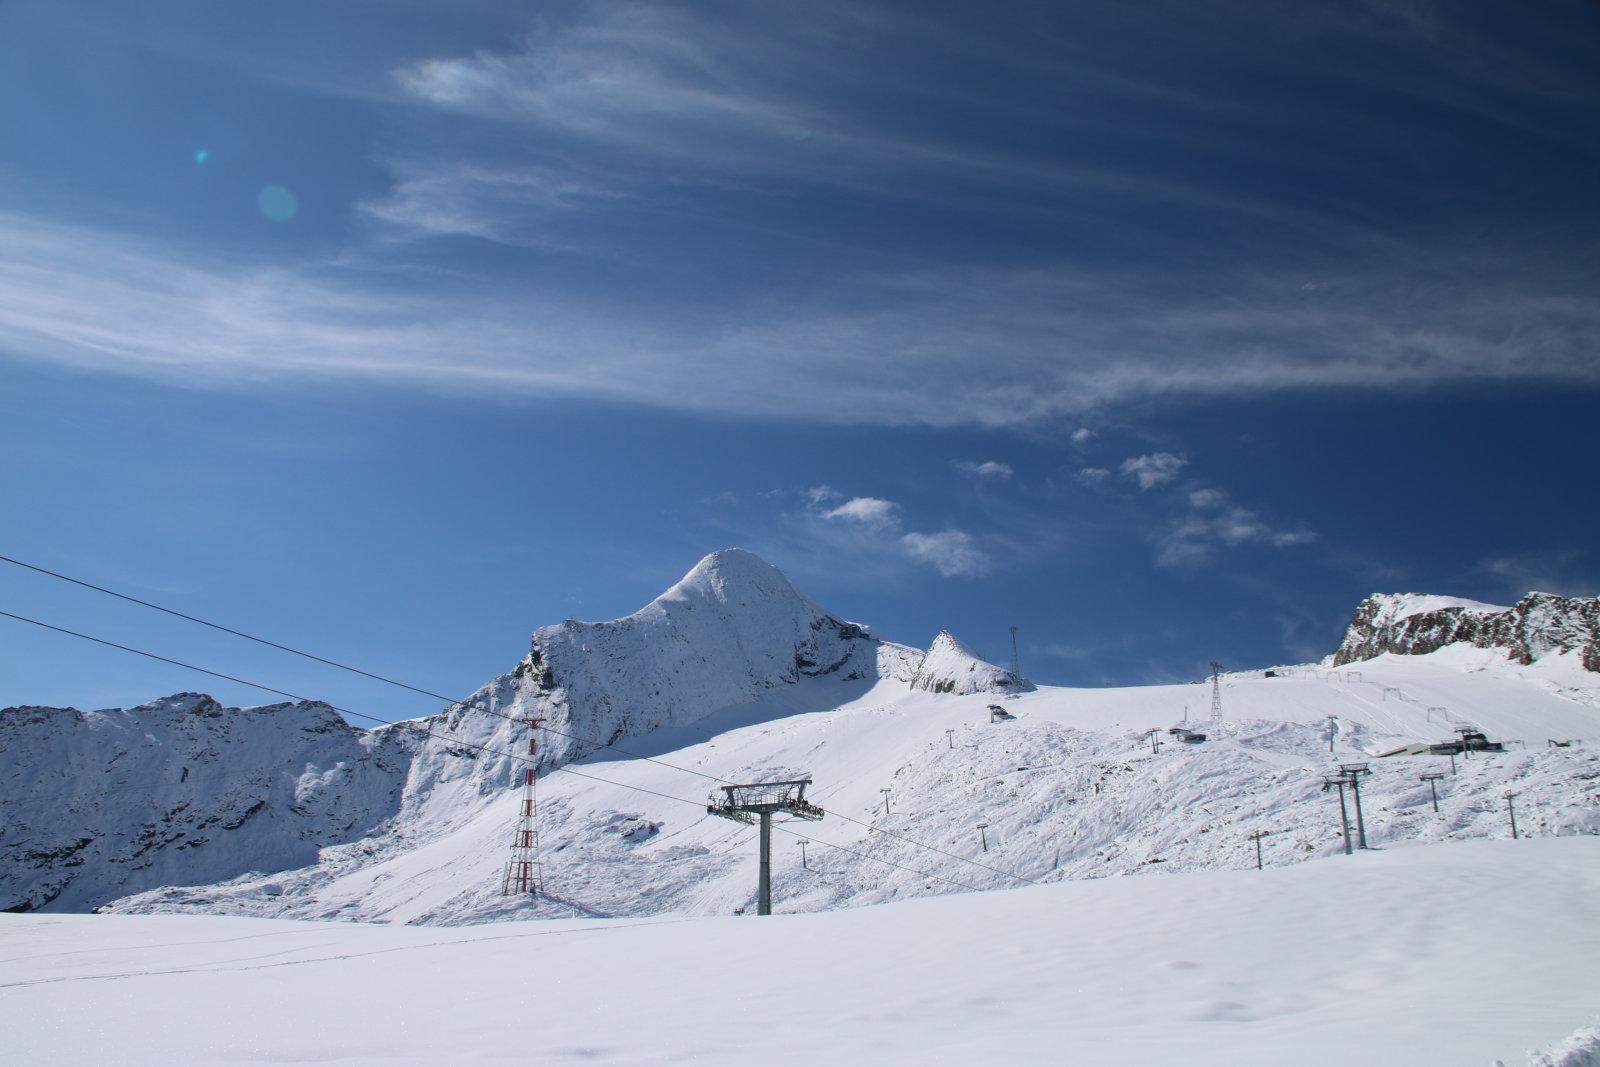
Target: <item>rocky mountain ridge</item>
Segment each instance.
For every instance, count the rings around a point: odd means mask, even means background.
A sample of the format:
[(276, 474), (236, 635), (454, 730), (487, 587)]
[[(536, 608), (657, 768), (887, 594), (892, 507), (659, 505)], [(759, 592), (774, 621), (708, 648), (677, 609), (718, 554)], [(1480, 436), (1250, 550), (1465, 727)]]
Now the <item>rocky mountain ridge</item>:
[(187, 692), (125, 710), (81, 712), (74, 709), (23, 707), (0, 711), (0, 911), (84, 910), (114, 896), (165, 884), (223, 880), (249, 870), (280, 870), (314, 863), (321, 847), (375, 833), (397, 809), (416, 742), (408, 731), (365, 731), (350, 726), (328, 705), (311, 702), (225, 709), (209, 696)]
[(1340, 666), (1389, 653), (1404, 655), (1427, 654), (1452, 644), (1463, 643), (1482, 648), (1504, 648), (1511, 660), (1526, 666), (1554, 652), (1574, 653), (1585, 670), (1600, 673), (1600, 599), (1593, 597), (1567, 597), (1531, 591), (1510, 607), (1418, 594), (1374, 594), (1358, 606), (1329, 665)]

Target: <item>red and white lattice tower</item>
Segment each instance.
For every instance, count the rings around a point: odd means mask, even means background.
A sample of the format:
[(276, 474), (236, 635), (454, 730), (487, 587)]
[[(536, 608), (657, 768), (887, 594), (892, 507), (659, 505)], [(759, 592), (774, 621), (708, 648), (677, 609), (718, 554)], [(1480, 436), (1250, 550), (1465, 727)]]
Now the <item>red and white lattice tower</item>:
[(537, 895), (543, 893), (542, 866), (539, 857), (536, 784), (537, 730), (544, 718), (529, 717), (517, 720), (526, 726), (528, 733), (528, 750), (525, 764), (520, 771), (522, 791), (518, 818), (513, 833), (511, 856), (506, 868), (503, 885), (503, 895), (533, 894)]

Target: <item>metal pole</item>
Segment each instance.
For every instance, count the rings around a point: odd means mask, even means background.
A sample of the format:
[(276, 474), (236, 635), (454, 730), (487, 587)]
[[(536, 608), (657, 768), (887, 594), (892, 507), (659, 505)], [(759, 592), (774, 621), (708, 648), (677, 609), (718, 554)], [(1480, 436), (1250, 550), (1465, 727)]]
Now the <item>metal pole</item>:
[(1344, 793), (1345, 780), (1339, 780), (1332, 783), (1337, 787), (1340, 802), (1342, 830), (1344, 841), (1344, 850), (1346, 855), (1352, 854), (1348, 813)]
[(954, 729), (947, 729), (946, 731), (949, 748), (953, 751), (953, 735), (955, 731)]
[(1268, 835), (1273, 831), (1256, 831), (1249, 835), (1250, 839), (1254, 841), (1256, 851), (1257, 867), (1258, 871), (1264, 869), (1263, 865), (1262, 848), (1261, 839)]
[(980, 836), (982, 844), (982, 850), (986, 853), (988, 849), (986, 835), (986, 831), (987, 823), (979, 823), (978, 827), (980, 831)]
[(1451, 766), (1451, 774), (1455, 775), (1457, 772), (1456, 756), (1454, 752), (1448, 753)]
[(808, 869), (806, 850), (808, 842), (802, 839), (799, 843), (802, 854), (802, 865), (803, 869)]
[(771, 811), (760, 811), (760, 852), (758, 902), (758, 915), (771, 915), (771, 837), (772, 815)]
[(1427, 787), (1434, 796), (1434, 814), (1438, 814), (1438, 780), (1441, 777), (1436, 774), (1423, 774), (1422, 781), (1427, 782)]
[(1507, 803), (1511, 826), (1512, 834), (1514, 840), (1518, 839), (1518, 830), (1515, 818), (1513, 799), (1516, 794), (1508, 793), (1504, 795)]
[(884, 799), (883, 806), (885, 815), (890, 814), (890, 788), (884, 787), (879, 790), (884, 794)]
[(1364, 849), (1368, 848), (1365, 832), (1359, 789), (1359, 773), (1351, 773), (1350, 780), (1356, 813), (1358, 832), (1359, 848)]

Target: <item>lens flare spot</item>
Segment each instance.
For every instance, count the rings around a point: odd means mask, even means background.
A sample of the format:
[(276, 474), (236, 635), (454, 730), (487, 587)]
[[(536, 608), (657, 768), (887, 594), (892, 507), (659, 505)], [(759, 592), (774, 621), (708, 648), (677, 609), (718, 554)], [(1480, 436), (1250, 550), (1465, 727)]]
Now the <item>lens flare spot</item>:
[(290, 190), (282, 186), (268, 185), (260, 191), (257, 198), (258, 208), (265, 217), (274, 222), (286, 222), (294, 218), (298, 210), (298, 200)]
[(197, 165), (204, 166), (207, 162), (209, 158), (209, 151), (205, 149), (200, 149), (194, 153), (194, 160)]

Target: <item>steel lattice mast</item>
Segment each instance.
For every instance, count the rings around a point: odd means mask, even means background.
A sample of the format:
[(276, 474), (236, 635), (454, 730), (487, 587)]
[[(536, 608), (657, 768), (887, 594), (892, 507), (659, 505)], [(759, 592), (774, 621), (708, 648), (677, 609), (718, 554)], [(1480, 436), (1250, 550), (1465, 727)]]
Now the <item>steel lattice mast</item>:
[(1224, 719), (1220, 689), (1220, 677), (1223, 667), (1220, 663), (1213, 661), (1210, 665), (1212, 672), (1211, 680), (1212, 684), (1211, 707), (1210, 717), (1212, 722), (1220, 724)]
[(522, 792), (518, 817), (513, 834), (511, 857), (504, 872), (503, 895), (538, 894), (543, 893), (542, 865), (539, 858), (536, 780), (537, 730), (545, 719), (538, 717), (526, 717), (516, 721), (523, 723), (528, 733), (528, 751), (525, 765), (521, 768)]

